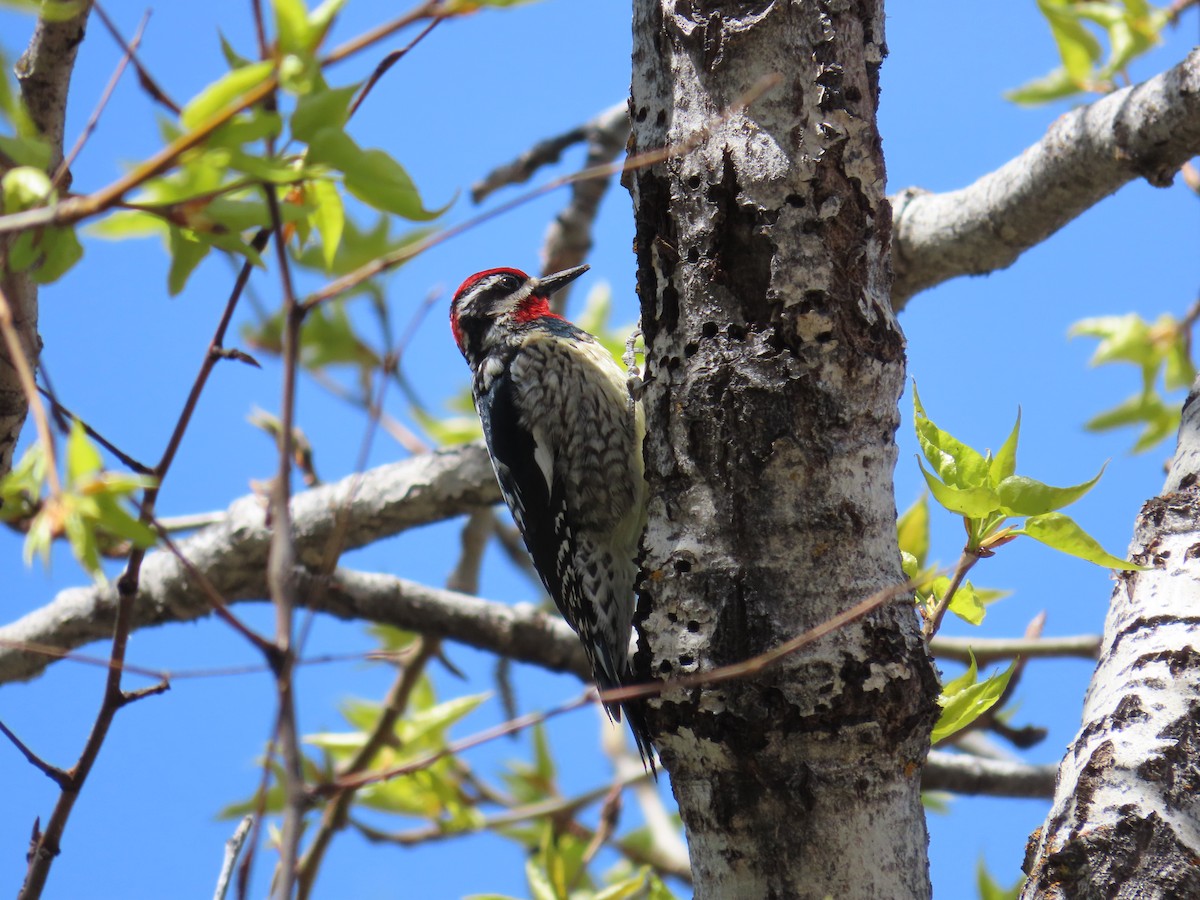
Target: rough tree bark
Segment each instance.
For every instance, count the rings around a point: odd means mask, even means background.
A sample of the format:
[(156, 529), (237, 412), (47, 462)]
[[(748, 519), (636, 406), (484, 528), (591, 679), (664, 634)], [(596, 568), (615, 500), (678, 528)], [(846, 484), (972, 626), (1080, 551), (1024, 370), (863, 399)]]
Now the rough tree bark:
[(1162, 494), (1148, 501), (1138, 517), (1129, 558), (1152, 568), (1119, 576), (1108, 612), (1100, 660), (1085, 699), (1081, 729), (1060, 766), (1055, 801), (1045, 825), (1034, 837), (1023, 898), (1200, 898), (1200, 672), (1200, 431), (1200, 380), (1185, 405), (1178, 445)]
[[(903, 582), (895, 539), (894, 440), (904, 373), (904, 340), (889, 305), (889, 212), (876, 118), (879, 67), (885, 52), (881, 2), (638, 0), (634, 5), (632, 151), (699, 143), (682, 155), (629, 176), (635, 204), (638, 283), (647, 351), (647, 472), (653, 499), (645, 542), (641, 671), (660, 679), (745, 660), (830, 617), (871, 593)], [(665, 693), (649, 712), (688, 834), (697, 897), (923, 897), (929, 895), (925, 827), (918, 791), (938, 690), (910, 602), (897, 601), (753, 680)], [(774, 72), (782, 81), (743, 111), (736, 109), (748, 91)]]
[[(63, 160), (63, 141), (68, 90), (78, 48), (84, 37), (91, 0), (76, 4), (78, 13), (65, 21), (39, 19), (29, 45), (15, 67), (23, 101), (50, 148), (48, 171), (53, 172)], [(0, 286), (12, 309), (13, 323), (19, 335), (28, 361), (35, 368), (40, 351), (40, 339), (38, 335), (38, 295), (36, 283), (27, 273), (15, 274), (6, 272), (7, 242), (0, 238)], [(4, 343), (0, 341), (0, 478), (10, 471), (14, 451), (28, 411), (27, 401)]]

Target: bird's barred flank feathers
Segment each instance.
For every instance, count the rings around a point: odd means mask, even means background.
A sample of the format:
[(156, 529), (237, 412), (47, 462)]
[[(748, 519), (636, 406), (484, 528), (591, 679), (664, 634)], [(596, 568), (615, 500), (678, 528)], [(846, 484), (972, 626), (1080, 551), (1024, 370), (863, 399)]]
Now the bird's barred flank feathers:
[[(601, 691), (630, 684), (634, 680), (629, 655), (639, 541), (645, 518), (645, 485), (640, 448), (644, 431), (641, 408), (630, 400), (624, 371), (593, 336), (551, 312), (549, 296), (587, 270), (583, 265), (537, 279), (511, 268), (486, 269), (466, 279), (456, 292), (449, 311), (454, 339), (473, 372), (473, 395), (499, 485), (541, 579), (561, 614), (578, 634)], [(605, 705), (611, 717), (619, 722), (623, 709), (646, 768), (656, 774), (652, 743), (641, 701)]]

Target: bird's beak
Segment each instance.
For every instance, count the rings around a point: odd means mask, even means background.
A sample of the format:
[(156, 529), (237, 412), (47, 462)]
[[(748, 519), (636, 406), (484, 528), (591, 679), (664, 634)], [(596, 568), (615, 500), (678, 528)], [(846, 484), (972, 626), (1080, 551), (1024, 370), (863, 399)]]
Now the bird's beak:
[(589, 270), (590, 266), (585, 264), (557, 272), (537, 279), (532, 293), (547, 298)]

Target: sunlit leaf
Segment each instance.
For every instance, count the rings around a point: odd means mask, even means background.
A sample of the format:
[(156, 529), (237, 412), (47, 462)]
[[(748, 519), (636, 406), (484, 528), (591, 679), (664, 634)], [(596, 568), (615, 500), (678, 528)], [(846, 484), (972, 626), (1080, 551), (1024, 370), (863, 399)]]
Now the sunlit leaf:
[(939, 478), (949, 487), (967, 490), (984, 487), (988, 484), (989, 465), (985, 457), (968, 445), (956, 439), (948, 432), (941, 429), (928, 418), (914, 383), (913, 388), (914, 415), (916, 432), (922, 451)]
[(272, 72), (275, 63), (264, 61), (233, 70), (208, 86), (186, 104), (180, 115), (180, 121), (185, 129), (193, 130), (218, 113), (234, 103), (239, 98), (268, 79)]
[(1025, 476), (1011, 475), (999, 484), (997, 490), (1005, 512), (1017, 516), (1025, 515), (1030, 516), (1043, 514), (1062, 508), (1075, 502), (1091, 490), (1103, 475), (1106, 465), (1097, 475), (1088, 481), (1077, 485), (1062, 488), (1050, 486)]
[(960, 489), (944, 484), (926, 470), (918, 458), (919, 466), (932, 495), (939, 504), (950, 511), (971, 518), (983, 518), (1000, 507), (999, 496), (989, 487), (979, 487), (967, 489)]
[(1043, 515), (1029, 517), (1015, 533), (1024, 534), (1053, 548), (1104, 567), (1120, 570), (1141, 570), (1146, 568), (1107, 553), (1101, 545), (1068, 516), (1054, 511)]
[(911, 554), (918, 568), (925, 565), (928, 557), (930, 536), (928, 495), (923, 493), (897, 520), (897, 533), (898, 543), (902, 553)]
[(969, 667), (966, 673), (946, 684), (938, 701), (943, 710), (933, 730), (931, 740), (935, 744), (965, 727), (992, 708), (1002, 695), (1016, 666), (1015, 659), (1006, 670), (990, 677), (982, 682), (977, 682), (977, 667), (972, 653)]

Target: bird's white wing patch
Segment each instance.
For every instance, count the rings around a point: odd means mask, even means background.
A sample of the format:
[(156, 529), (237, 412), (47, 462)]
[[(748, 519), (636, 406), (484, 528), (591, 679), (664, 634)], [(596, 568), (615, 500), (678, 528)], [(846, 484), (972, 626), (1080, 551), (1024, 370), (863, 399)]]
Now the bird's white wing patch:
[(545, 480), (547, 493), (550, 493), (553, 485), (554, 461), (552, 452), (549, 447), (549, 443), (540, 429), (533, 429), (534, 459)]

